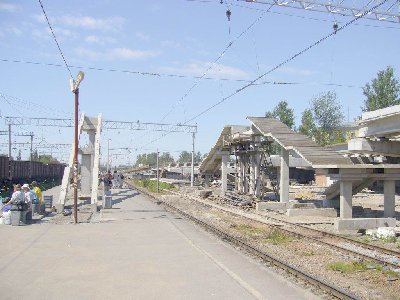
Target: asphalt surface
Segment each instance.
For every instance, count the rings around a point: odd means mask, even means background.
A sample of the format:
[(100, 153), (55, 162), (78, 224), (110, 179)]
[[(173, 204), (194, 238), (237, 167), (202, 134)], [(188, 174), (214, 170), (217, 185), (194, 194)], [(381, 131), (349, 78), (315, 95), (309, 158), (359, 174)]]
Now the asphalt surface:
[(0, 299), (318, 299), (307, 291), (293, 284), (260, 263), (242, 253), (201, 228), (173, 213), (168, 212), (145, 196), (133, 190), (121, 189), (113, 192), (113, 208), (102, 211), (92, 219), (92, 223), (59, 225), (45, 222), (17, 227), (0, 225)]

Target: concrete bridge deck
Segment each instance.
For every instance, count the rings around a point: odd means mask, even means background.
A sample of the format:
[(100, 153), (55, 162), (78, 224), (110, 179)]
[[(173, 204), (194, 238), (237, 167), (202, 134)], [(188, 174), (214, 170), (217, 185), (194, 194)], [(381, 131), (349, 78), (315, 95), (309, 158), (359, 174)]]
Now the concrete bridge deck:
[(124, 189), (119, 191), (114, 191), (113, 209), (104, 211), (95, 218), (96, 223), (59, 225), (46, 223), (18, 227), (0, 226), (1, 245), (0, 250), (0, 298), (5, 299), (251, 299), (314, 299), (318, 298), (296, 286), (259, 263), (241, 253), (195, 225), (166, 210), (154, 203), (146, 196), (132, 190)]

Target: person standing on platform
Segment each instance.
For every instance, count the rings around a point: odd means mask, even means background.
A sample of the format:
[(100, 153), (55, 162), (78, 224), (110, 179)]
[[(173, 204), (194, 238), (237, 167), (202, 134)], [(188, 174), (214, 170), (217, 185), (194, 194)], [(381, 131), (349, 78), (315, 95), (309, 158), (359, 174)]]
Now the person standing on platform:
[(42, 202), (42, 192), (36, 181), (33, 181), (31, 184), (33, 192), (37, 195), (38, 201), (40, 205)]

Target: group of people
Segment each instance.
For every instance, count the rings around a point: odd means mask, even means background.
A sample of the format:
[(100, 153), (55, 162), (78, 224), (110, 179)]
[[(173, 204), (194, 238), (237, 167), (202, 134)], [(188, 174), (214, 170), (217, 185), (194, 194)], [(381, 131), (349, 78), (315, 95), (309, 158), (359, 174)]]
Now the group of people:
[(117, 188), (122, 188), (124, 176), (119, 172), (116, 169), (112, 174), (110, 170), (108, 170), (107, 173), (103, 174), (101, 177), (101, 179), (104, 185), (105, 190), (108, 190), (112, 188), (116, 189)]
[(11, 210), (15, 210), (24, 211), (26, 214), (26, 218), (27, 220), (31, 219), (32, 215), (32, 204), (38, 204), (42, 203), (42, 192), (36, 181), (33, 181), (31, 184), (32, 190), (29, 185), (26, 183), (22, 185), (18, 184), (14, 185), (14, 191), (10, 198), (5, 198), (3, 201), (3, 205), (2, 209), (3, 215)]

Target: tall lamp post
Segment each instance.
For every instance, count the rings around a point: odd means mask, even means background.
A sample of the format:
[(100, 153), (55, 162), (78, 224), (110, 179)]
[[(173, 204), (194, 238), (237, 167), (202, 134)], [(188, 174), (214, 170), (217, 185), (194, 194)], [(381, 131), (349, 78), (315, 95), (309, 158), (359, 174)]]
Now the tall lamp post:
[(75, 95), (75, 109), (74, 132), (74, 159), (73, 157), (74, 183), (73, 185), (74, 189), (74, 223), (76, 224), (78, 223), (77, 212), (78, 185), (78, 118), (79, 96), (79, 86), (81, 82), (84, 78), (84, 73), (81, 71), (79, 71), (76, 80), (70, 79), (71, 90)]

